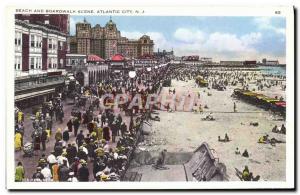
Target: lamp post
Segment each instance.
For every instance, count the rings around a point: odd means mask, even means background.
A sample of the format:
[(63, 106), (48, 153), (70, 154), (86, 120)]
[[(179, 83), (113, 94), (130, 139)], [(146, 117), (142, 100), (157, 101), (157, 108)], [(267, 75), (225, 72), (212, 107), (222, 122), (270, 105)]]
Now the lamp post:
[[(131, 70), (130, 72), (129, 70), (129, 76), (131, 80), (131, 95), (132, 97), (131, 102), (133, 98), (133, 88), (134, 78), (136, 77), (136, 73), (135, 70)], [(129, 126), (129, 130), (131, 131), (133, 127), (133, 107), (131, 110), (130, 122)]]

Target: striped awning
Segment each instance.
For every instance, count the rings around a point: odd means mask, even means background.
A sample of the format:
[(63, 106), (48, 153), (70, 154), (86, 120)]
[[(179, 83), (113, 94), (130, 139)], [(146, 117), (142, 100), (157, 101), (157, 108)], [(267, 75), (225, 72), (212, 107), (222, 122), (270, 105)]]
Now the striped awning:
[(96, 55), (88, 55), (88, 60), (86, 61), (93, 62), (101, 62), (106, 61), (100, 57)]

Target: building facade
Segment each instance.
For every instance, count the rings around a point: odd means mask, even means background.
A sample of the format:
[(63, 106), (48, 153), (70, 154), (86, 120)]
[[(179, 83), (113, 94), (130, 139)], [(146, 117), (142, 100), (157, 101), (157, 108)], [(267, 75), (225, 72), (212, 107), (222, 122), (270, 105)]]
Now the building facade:
[(66, 59), (67, 63), (66, 67), (69, 74), (70, 75), (74, 77), (79, 83), (81, 85), (86, 86), (91, 84), (95, 84), (99, 82), (101, 82), (107, 79), (108, 79), (109, 73), (108, 68), (108, 64), (102, 59), (95, 55), (73, 54), (67, 54)]
[(225, 66), (243, 66), (244, 65), (244, 61), (220, 61), (220, 65)]
[(168, 61), (174, 60), (175, 57), (173, 49), (170, 51), (162, 50), (161, 52), (158, 48), (158, 51), (153, 53), (154, 57), (158, 58), (156, 59), (161, 59), (161, 61), (166, 62), (170, 62)]
[(265, 58), (263, 59), (262, 60), (262, 64), (267, 66), (270, 65), (270, 66), (275, 65), (279, 65), (279, 61), (277, 60), (268, 60)]
[(66, 63), (67, 44), (68, 22), (68, 15), (40, 15), (36, 14), (32, 15), (24, 14), (15, 15), (15, 103), (21, 105), (30, 105), (40, 103), (52, 97), (54, 93), (62, 89), (64, 82), (64, 70)]
[(127, 58), (136, 58), (143, 55), (148, 54), (153, 54), (153, 48), (154, 44), (148, 35), (144, 35), (140, 38), (136, 40), (131, 40), (125, 37), (122, 37), (120, 32), (117, 28), (116, 24), (110, 19), (103, 28), (98, 24), (93, 27), (85, 20), (76, 24), (76, 34), (69, 37), (69, 41), (70, 49), (71, 53), (86, 54), (86, 55), (93, 54), (97, 55), (105, 59), (109, 59), (113, 56), (117, 54), (121, 54)]

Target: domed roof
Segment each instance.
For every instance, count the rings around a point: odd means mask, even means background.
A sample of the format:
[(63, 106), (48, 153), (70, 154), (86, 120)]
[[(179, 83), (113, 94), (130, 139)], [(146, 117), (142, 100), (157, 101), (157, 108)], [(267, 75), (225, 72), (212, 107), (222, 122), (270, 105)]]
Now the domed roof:
[(140, 38), (143, 39), (148, 39), (151, 38), (147, 35), (144, 35)]
[(113, 23), (111, 16), (110, 19), (107, 23), (106, 25), (115, 25), (114, 21)]
[(115, 54), (111, 59), (111, 61), (124, 61), (125, 59), (123, 55), (119, 54)]

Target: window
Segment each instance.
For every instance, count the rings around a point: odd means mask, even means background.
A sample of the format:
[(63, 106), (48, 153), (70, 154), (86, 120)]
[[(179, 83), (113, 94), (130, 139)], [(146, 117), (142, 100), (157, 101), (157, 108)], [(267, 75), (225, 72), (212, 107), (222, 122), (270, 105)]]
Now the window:
[(35, 43), (35, 47), (39, 47), (39, 37), (37, 35), (36, 39), (37, 37), (37, 41)]
[(49, 20), (45, 20), (45, 24), (49, 24)]
[(52, 67), (52, 58), (48, 58), (48, 68), (51, 69)]
[(52, 40), (53, 46), (54, 51), (56, 48), (56, 44), (57, 44), (55, 40)]
[(16, 56), (15, 59), (15, 70), (19, 70), (19, 69), (20, 65), (19, 67), (20, 61), (19, 60), (19, 56)]
[(31, 47), (34, 47), (35, 45), (35, 36), (33, 35), (31, 35), (30, 39), (31, 43)]
[(37, 59), (36, 57), (37, 63), (36, 69), (37, 68), (38, 69), (42, 69), (42, 58), (38, 57)]
[(41, 48), (42, 46), (42, 37), (41, 36), (37, 36), (36, 39), (37, 39), (36, 42), (36, 46), (37, 48)]
[(21, 70), (21, 62), (22, 58), (20, 57), (18, 57), (17, 69), (20, 70)]
[(48, 48), (51, 49), (52, 49), (52, 39), (48, 39)]
[(34, 69), (34, 58), (32, 56), (30, 59), (30, 69)]

